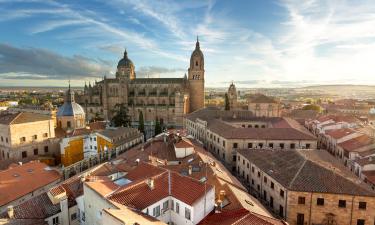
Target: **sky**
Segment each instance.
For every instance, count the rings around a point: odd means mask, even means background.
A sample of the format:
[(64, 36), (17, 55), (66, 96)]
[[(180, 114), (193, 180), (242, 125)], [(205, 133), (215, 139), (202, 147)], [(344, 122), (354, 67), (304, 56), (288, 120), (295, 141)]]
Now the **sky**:
[(219, 0), (167, 0), (163, 1), (151, 0), (92, 0), (88, 1), (64, 0), (0, 0), (0, 86), (66, 86), (70, 79), (73, 86), (83, 86), (85, 82), (90, 82), (114, 75), (117, 63), (123, 56), (124, 49), (128, 50), (128, 55), (135, 65), (137, 77), (183, 77), (188, 70), (190, 54), (194, 50), (197, 34), (205, 59), (205, 86), (210, 87), (227, 87), (232, 81), (239, 87), (295, 87), (320, 84), (358, 84), (375, 85), (375, 0)]

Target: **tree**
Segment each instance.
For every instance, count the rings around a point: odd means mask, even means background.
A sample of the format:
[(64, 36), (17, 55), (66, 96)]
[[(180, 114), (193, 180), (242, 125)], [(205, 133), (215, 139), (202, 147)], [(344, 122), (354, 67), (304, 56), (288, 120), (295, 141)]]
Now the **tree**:
[(314, 110), (318, 112), (322, 111), (321, 110), (321, 107), (319, 105), (315, 105), (311, 104), (310, 105), (306, 105), (301, 109), (306, 110)]
[(139, 113), (139, 123), (138, 130), (144, 134), (145, 134), (144, 121), (143, 113), (141, 110)]
[(155, 133), (154, 131), (155, 135), (155, 136), (161, 133), (162, 131), (162, 130), (159, 119), (157, 118), (156, 117), (155, 126)]
[(228, 110), (226, 111), (230, 110), (229, 98), (227, 93), (225, 93), (225, 110)]
[(117, 127), (123, 126), (124, 127), (129, 127), (130, 125), (130, 118), (128, 114), (128, 109), (125, 104), (116, 104), (115, 106), (115, 110), (113, 111), (114, 115), (111, 122)]

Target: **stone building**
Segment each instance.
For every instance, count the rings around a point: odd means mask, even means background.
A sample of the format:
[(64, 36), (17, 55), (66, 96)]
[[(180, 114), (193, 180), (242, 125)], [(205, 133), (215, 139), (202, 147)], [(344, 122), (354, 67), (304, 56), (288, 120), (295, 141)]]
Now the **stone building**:
[(238, 105), (237, 104), (237, 91), (235, 86), (232, 81), (232, 84), (229, 86), (227, 94), (228, 95), (229, 105), (231, 110), (236, 109), (237, 109)]
[(279, 151), (265, 150), (257, 150), (249, 151), (244, 149), (237, 151), (237, 173), (248, 186), (253, 194), (262, 200), (265, 205), (277, 215), (284, 219), (291, 225), (320, 224), (328, 224), (337, 225), (348, 224), (357, 225), (374, 224), (375, 212), (375, 192), (370, 189), (366, 186), (331, 155), (327, 152), (322, 150), (302, 150), (298, 151), (294, 150)]
[(260, 117), (279, 117), (281, 114), (281, 106), (280, 102), (273, 98), (262, 94), (256, 94), (249, 97), (248, 102), (248, 110), (254, 113), (255, 116)]
[(69, 87), (66, 93), (64, 104), (60, 107), (59, 107), (56, 115), (57, 123), (57, 127), (62, 129), (66, 131), (68, 130), (72, 130), (81, 128), (85, 128), (86, 124), (85, 112), (83, 108), (79, 104), (75, 102), (74, 94), (74, 90), (73, 92), (70, 87), (70, 83), (69, 82)]
[(0, 161), (4, 160), (1, 166), (6, 165), (5, 161), (9, 163), (21, 161), (27, 161), (31, 159), (38, 159), (39, 156), (47, 156), (58, 155), (58, 139), (55, 138), (54, 122), (50, 115), (27, 112), (21, 112), (11, 113), (7, 112), (0, 115)]
[(279, 150), (294, 149), (316, 149), (317, 145), (317, 139), (297, 122), (288, 118), (274, 117), (255, 117), (251, 112), (242, 110), (238, 111), (224, 111), (213, 108), (206, 108), (187, 115), (185, 124), (188, 134), (202, 142), (206, 149), (212, 152), (217, 158), (221, 160), (229, 167), (235, 170), (236, 160), (236, 150), (245, 148), (250, 149), (262, 149), (266, 148)]
[(122, 59), (118, 62), (116, 76), (113, 78), (106, 77), (92, 86), (85, 85), (84, 93), (80, 98), (80, 102), (84, 107), (88, 119), (91, 119), (98, 115), (102, 117), (106, 120), (110, 120), (115, 113), (116, 105), (123, 104), (127, 106), (133, 125), (138, 125), (138, 120), (141, 110), (144, 117), (146, 131), (148, 126), (152, 126), (156, 119), (161, 120), (165, 125), (176, 126), (182, 126), (183, 116), (188, 113), (204, 107), (204, 57), (200, 47), (199, 41), (197, 40), (195, 49), (191, 55), (188, 75), (180, 78), (137, 78), (133, 62), (129, 58), (126, 50)]

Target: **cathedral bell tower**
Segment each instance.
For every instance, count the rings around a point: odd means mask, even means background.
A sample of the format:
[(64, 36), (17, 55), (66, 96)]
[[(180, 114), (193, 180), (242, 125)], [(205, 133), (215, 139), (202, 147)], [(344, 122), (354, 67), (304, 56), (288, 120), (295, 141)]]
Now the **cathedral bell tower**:
[(204, 66), (204, 57), (202, 52), (200, 49), (200, 44), (197, 36), (196, 46), (195, 49), (192, 54), (190, 60), (190, 66), (188, 70), (189, 93), (190, 103), (190, 112), (191, 112), (195, 111), (204, 107), (204, 71), (205, 73)]

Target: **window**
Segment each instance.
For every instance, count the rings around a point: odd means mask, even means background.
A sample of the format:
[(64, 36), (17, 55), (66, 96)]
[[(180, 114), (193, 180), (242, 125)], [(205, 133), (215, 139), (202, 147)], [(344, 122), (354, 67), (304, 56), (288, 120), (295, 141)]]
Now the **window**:
[(280, 196), (283, 197), (284, 197), (284, 191), (280, 189)]
[(291, 149), (295, 149), (295, 143), (291, 143), (290, 146)]
[(274, 189), (274, 184), (271, 180), (271, 188)]
[(366, 208), (366, 202), (359, 202), (359, 207), (357, 208), (365, 210)]
[(234, 154), (232, 158), (233, 162), (237, 161), (236, 160), (236, 156)]
[(225, 147), (225, 141), (223, 141), (223, 147)]
[(280, 143), (279, 145), (281, 149), (284, 149), (284, 143)]
[(263, 148), (263, 143), (260, 143), (258, 144), (259, 148)]
[(305, 197), (298, 197), (298, 204), (305, 204)]
[(22, 143), (26, 141), (26, 137), (21, 137), (20, 140), (21, 144)]
[(279, 205), (279, 215), (280, 217), (284, 217), (283, 210), (284, 212), (283, 207), (282, 205), (281, 205)]
[(176, 213), (179, 214), (179, 204), (180, 203), (176, 202)]
[(48, 146), (44, 146), (44, 152), (47, 153), (48, 153)]
[(298, 213), (297, 216), (297, 225), (304, 225), (304, 214), (300, 213)]
[(24, 151), (22, 153), (22, 158), (26, 158), (27, 157), (27, 153), (28, 152)]
[(339, 208), (346, 208), (346, 200), (339, 200), (338, 205)]
[(58, 225), (59, 223), (59, 217), (57, 216), (58, 217), (54, 217), (52, 220), (52, 224), (54, 225)]
[(306, 144), (306, 149), (310, 149), (310, 144)]
[(363, 219), (357, 219), (357, 225), (365, 225), (365, 220)]
[(48, 133), (44, 133), (43, 136), (44, 137), (48, 137)]
[(264, 177), (264, 183), (267, 183), (267, 177)]
[(38, 149), (34, 149), (33, 152), (34, 150), (34, 155), (38, 155)]
[(253, 144), (252, 143), (248, 143), (248, 148), (253, 148)]
[(258, 172), (258, 177), (262, 176), (261, 175), (259, 171)]
[(252, 167), (252, 173), (254, 173), (255, 169), (256, 168)]
[(317, 198), (317, 205), (322, 206), (324, 205), (324, 198)]
[(247, 168), (249, 168), (249, 163), (247, 163)]
[(74, 213), (72, 214), (71, 215), (71, 221), (76, 220), (77, 219), (77, 215), (78, 214)]
[(168, 208), (168, 201), (165, 201), (163, 204), (163, 210), (167, 210)]
[(185, 218), (189, 220), (191, 219), (191, 213), (189, 208), (185, 207)]
[(273, 143), (269, 143), (269, 147), (272, 148), (273, 148)]
[(6, 143), (8, 143), (8, 138), (6, 138)]
[(160, 215), (160, 205), (153, 208), (153, 216), (155, 217), (159, 217)]
[(67, 127), (70, 128), (71, 128), (71, 122), (69, 121), (67, 121)]
[(174, 200), (171, 200), (171, 205), (170, 203), (171, 209), (173, 212), (174, 210)]
[(270, 201), (269, 205), (270, 203), (270, 208), (273, 209), (273, 198), (274, 197), (270, 196)]
[(33, 140), (37, 140), (37, 135), (33, 135), (32, 138)]
[(233, 143), (233, 148), (238, 148), (238, 143)]
[(1, 142), (3, 142), (3, 137), (1, 135)]

